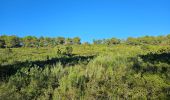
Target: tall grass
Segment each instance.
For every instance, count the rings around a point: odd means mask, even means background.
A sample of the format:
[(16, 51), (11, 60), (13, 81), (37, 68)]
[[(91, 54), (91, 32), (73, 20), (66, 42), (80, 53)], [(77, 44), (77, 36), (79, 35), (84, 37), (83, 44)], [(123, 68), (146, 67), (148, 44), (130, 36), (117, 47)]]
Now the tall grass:
[[(101, 100), (106, 99), (110, 100), (115, 99), (167, 99), (169, 98), (170, 81), (168, 81), (169, 76), (168, 76), (170, 65), (167, 63), (160, 63), (159, 67), (160, 66), (167, 68), (166, 74), (162, 73), (162, 70), (154, 73), (147, 71), (144, 72), (145, 67), (150, 67), (149, 62), (144, 62), (142, 58), (138, 55), (146, 54), (142, 48), (140, 47), (129, 46), (125, 47), (120, 45), (121, 46), (106, 47), (108, 46), (99, 46), (89, 47), (91, 46), (83, 47), (73, 47), (74, 54), (82, 55), (86, 55), (90, 52), (93, 52), (98, 55), (97, 57), (92, 60), (86, 65), (81, 64), (77, 64), (72, 66), (65, 66), (60, 63), (56, 63), (56, 65), (47, 65), (43, 68), (36, 65), (32, 67), (24, 66), (20, 69), (14, 75), (10, 76), (9, 80), (1, 81), (0, 86), (0, 98), (6, 100), (6, 99), (19, 100), (26, 99), (30, 100), (34, 99), (45, 100), (51, 99), (58, 100), (65, 100), (69, 99), (73, 100), (77, 99), (86, 100)], [(36, 60), (39, 58), (31, 58), (32, 60)], [(86, 48), (85, 50), (81, 50), (80, 48)], [(50, 49), (51, 53), (55, 49)], [(42, 54), (43, 50), (38, 53)], [(39, 51), (33, 50), (32, 51), (37, 52)], [(134, 69), (139, 67), (141, 69)], [(13, 51), (16, 52), (17, 48)]]

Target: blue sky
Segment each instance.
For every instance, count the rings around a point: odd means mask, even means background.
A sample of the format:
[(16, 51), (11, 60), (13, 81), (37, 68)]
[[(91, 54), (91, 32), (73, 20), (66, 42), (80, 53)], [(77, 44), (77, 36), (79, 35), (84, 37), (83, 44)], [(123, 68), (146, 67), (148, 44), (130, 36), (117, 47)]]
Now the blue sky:
[(165, 35), (170, 33), (170, 0), (0, 0), (0, 34), (12, 35), (16, 35), (22, 37), (27, 35), (40, 36), (45, 36), (54, 37), (58, 36), (71, 37), (79, 36), (84, 41), (92, 41), (93, 39), (112, 38), (110, 37), (125, 38), (131, 36), (135, 37), (139, 36), (148, 35), (155, 35), (153, 36), (161, 35)]

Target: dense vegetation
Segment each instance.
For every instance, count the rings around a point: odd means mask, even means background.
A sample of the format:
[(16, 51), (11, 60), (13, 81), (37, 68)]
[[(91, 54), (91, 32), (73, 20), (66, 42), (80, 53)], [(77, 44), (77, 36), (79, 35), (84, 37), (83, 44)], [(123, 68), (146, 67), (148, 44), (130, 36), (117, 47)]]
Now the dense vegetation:
[(32, 100), (37, 99), (42, 100), (55, 99), (53, 100), (68, 99), (80, 99), (91, 100), (95, 99), (99, 100), (104, 99), (148, 99), (170, 99), (170, 35), (164, 36), (160, 36), (156, 37), (148, 36), (136, 38), (129, 38), (126, 40), (122, 40), (114, 38), (108, 39), (98, 40), (94, 40), (93, 44), (85, 43), (81, 43), (80, 38), (76, 37), (71, 39), (72, 38), (65, 38), (61, 37), (53, 38), (44, 37), (36, 38), (38, 37), (29, 36), (22, 38), (15, 36), (6, 36), (4, 35), (0, 37), (0, 99), (7, 100)]
[[(70, 38), (58, 37), (54, 38), (48, 37), (42, 37), (42, 36), (38, 38), (34, 36), (27, 36), (22, 38), (14, 35), (12, 36), (3, 35), (1, 36), (0, 37), (0, 48), (5, 48), (5, 47), (9, 48), (24, 47), (53, 47), (59, 45), (77, 45), (81, 44), (81, 39), (78, 37)], [(121, 40), (121, 39), (114, 38), (99, 40), (93, 40), (93, 44), (113, 45), (120, 44), (137, 45), (170, 45), (170, 34), (166, 36), (156, 36), (158, 37), (150, 36), (145, 36), (137, 38), (130, 37), (125, 40)], [(88, 42), (84, 42), (83, 44), (89, 44)]]

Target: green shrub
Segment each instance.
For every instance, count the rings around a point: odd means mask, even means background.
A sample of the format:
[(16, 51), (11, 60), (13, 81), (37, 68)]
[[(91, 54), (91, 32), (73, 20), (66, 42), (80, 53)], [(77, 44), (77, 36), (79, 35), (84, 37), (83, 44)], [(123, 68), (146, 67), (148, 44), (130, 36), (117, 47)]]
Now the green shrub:
[(73, 48), (70, 46), (66, 46), (64, 52), (64, 54), (68, 55), (72, 55)]

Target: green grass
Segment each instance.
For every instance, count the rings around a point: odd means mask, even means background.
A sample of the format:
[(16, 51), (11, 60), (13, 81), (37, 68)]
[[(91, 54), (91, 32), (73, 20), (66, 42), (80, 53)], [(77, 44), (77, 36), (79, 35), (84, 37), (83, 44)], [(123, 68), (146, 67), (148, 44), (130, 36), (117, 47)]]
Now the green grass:
[[(169, 46), (139, 46), (117, 45), (113, 46), (97, 45), (73, 45), (73, 55), (69, 56), (60, 54), (57, 54), (57, 48), (64, 48), (64, 46), (60, 46), (52, 48), (14, 48), (10, 54), (6, 53), (4, 49), (0, 49), (0, 60), (1, 64), (0, 69), (1, 73), (0, 90), (0, 98), (4, 100), (16, 100), (30, 100), (34, 99), (45, 100), (52, 99), (56, 100), (79, 99), (85, 100), (122, 99), (166, 99), (170, 98), (170, 66), (169, 59), (165, 59), (166, 55), (168, 58), (170, 54)], [(16, 70), (12, 72), (2, 70)], [(51, 64), (53, 60), (57, 60), (55, 63)], [(42, 68), (41, 63), (45, 64)], [(155, 62), (152, 61), (154, 58)]]

